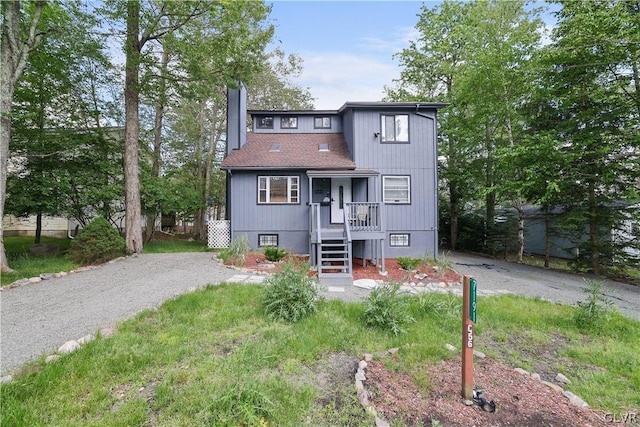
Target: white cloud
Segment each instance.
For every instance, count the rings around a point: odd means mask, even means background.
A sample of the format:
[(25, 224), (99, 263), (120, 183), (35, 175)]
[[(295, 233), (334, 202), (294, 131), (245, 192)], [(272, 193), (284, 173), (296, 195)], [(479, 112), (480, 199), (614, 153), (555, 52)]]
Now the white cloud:
[(391, 84), (393, 79), (398, 77), (399, 70), (390, 57), (375, 57), (344, 52), (307, 52), (300, 54), (304, 59), (304, 71), (297, 83), (304, 87), (309, 87), (312, 94), (316, 99), (315, 109), (337, 109), (348, 101), (380, 101), (384, 95), (384, 86)]

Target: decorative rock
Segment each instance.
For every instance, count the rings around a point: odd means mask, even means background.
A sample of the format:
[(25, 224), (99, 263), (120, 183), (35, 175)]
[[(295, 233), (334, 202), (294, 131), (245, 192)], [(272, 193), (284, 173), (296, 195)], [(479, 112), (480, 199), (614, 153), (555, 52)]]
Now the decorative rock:
[(365, 381), (366, 379), (366, 377), (363, 370), (362, 369), (358, 369), (355, 375), (355, 379), (356, 381), (360, 380), (361, 381)]
[(377, 286), (377, 282), (375, 280), (371, 279), (358, 279), (353, 282), (353, 285), (360, 288), (369, 289), (373, 289)]
[(484, 353), (474, 349), (473, 352), (474, 356), (478, 357), (480, 359), (485, 359), (486, 357), (486, 355)]
[(357, 380), (355, 381), (356, 391), (357, 391), (364, 389), (364, 385), (362, 381), (363, 380)]
[(467, 406), (471, 406), (475, 403), (472, 400), (462, 399), (462, 403), (463, 403)]
[(13, 380), (12, 375), (5, 375), (7, 376), (2, 376), (0, 379), (0, 384), (4, 384), (9, 383)]
[(395, 347), (397, 348), (392, 348), (387, 350), (388, 353), (392, 355), (398, 352), (399, 350), (399, 348)]
[(364, 360), (367, 362), (371, 362), (373, 359), (373, 354), (367, 353), (365, 354), (364, 355)]
[(375, 419), (375, 423), (376, 427), (390, 427), (390, 424), (384, 420), (376, 416)]
[(561, 373), (558, 373), (555, 378), (556, 381), (565, 384), (571, 384), (571, 382), (566, 376)]
[(45, 360), (46, 363), (51, 363), (58, 360), (60, 357), (61, 356), (57, 354), (53, 354), (48, 356), (47, 356)]
[(43, 280), (48, 280), (54, 278), (54, 274), (51, 274), (47, 273), (45, 274), (40, 274), (39, 278), (40, 277)]
[(61, 277), (66, 277), (64, 276), (68, 275), (68, 273), (63, 271), (64, 272), (60, 272), (57, 274)]
[(541, 380), (541, 376), (537, 373), (532, 373), (531, 376), (532, 378), (537, 380)]
[(80, 348), (80, 344), (76, 341), (74, 340), (73, 340), (65, 342), (58, 350), (58, 353), (63, 354), (67, 354), (72, 352)]
[(385, 277), (388, 275), (388, 272), (386, 271), (383, 272), (381, 271), (377, 273), (380, 274), (378, 275)]
[(84, 345), (94, 340), (95, 338), (93, 335), (89, 334), (78, 339), (77, 341), (80, 345)]
[(563, 391), (563, 395), (569, 399), (570, 403), (574, 405), (579, 407), (588, 408), (589, 406), (585, 401), (571, 392), (567, 390)]
[(43, 280), (39, 277), (33, 277), (28, 279), (29, 283), (37, 283)]
[(521, 368), (515, 368), (514, 370), (519, 373), (523, 375), (527, 375), (528, 376), (530, 375), (529, 372)]
[(359, 369), (363, 369), (362, 370), (366, 369), (368, 365), (366, 361), (363, 360), (359, 362)]
[(550, 388), (561, 393), (564, 392), (563, 388), (559, 386), (556, 384), (546, 381), (543, 381), (541, 382)]
[(368, 393), (366, 390), (362, 389), (357, 391), (357, 395), (360, 403), (363, 407), (367, 407), (370, 406)]
[(445, 347), (450, 351), (454, 351), (453, 352), (457, 351), (456, 347), (452, 345), (447, 343), (446, 345), (445, 343)]
[(439, 282), (438, 285), (439, 287), (443, 288), (448, 286), (446, 282)]

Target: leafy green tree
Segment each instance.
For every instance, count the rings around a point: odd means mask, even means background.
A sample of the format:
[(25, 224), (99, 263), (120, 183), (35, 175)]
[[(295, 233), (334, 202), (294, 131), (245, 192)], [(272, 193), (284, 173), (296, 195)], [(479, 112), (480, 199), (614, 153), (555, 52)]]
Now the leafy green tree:
[[(13, 118), (12, 156), (21, 162), (18, 172), (9, 176), (7, 192), (7, 212), (20, 216), (37, 215), (35, 242), (39, 243), (42, 229), (41, 220), (43, 214), (59, 215), (72, 213), (70, 196), (77, 190), (78, 177), (74, 177), (70, 172), (78, 173), (84, 170), (95, 170), (96, 164), (112, 157), (109, 153), (100, 159), (95, 156), (102, 151), (86, 150), (95, 148), (95, 132), (87, 130), (88, 126), (100, 127), (100, 119), (96, 112), (96, 97), (87, 96), (83, 89), (89, 87), (87, 83), (96, 73), (86, 73), (89, 67), (106, 69), (108, 61), (101, 51), (101, 43), (90, 31), (97, 23), (91, 15), (83, 12), (73, 3), (67, 3), (64, 8), (48, 7), (40, 20), (44, 26), (59, 29), (50, 33), (31, 54), (22, 78), (15, 87)], [(78, 155), (92, 160), (78, 168), (74, 161)], [(95, 187), (97, 182), (89, 182), (90, 186)]]
[(556, 139), (562, 143), (557, 147), (566, 161), (562, 165), (562, 189), (567, 216), (577, 232), (581, 234), (586, 226), (588, 238), (581, 249), (583, 259), (595, 273), (602, 273), (604, 264), (610, 265), (629, 256), (621, 248), (630, 242), (618, 242), (611, 238), (611, 232), (625, 219), (639, 217), (638, 208), (621, 209), (621, 206), (637, 203), (640, 193), (640, 134), (640, 99), (638, 70), (640, 62), (640, 5), (635, 2), (580, 2), (562, 1), (558, 24), (554, 29), (552, 43), (545, 50), (548, 69), (545, 87), (553, 100), (552, 111)]
[[(9, 152), (9, 143), (11, 136), (11, 114), (15, 87), (23, 73), (30, 53), (35, 49), (49, 29), (43, 29), (40, 23), (40, 18), (47, 2), (43, 1), (30, 2), (23, 18), (20, 1), (4, 1), (0, 3), (2, 15), (2, 33), (0, 43), (0, 195), (0, 220), (4, 215), (4, 208), (6, 197), (7, 176)], [(0, 230), (0, 271), (7, 272), (13, 271), (8, 264), (4, 245), (3, 230)]]

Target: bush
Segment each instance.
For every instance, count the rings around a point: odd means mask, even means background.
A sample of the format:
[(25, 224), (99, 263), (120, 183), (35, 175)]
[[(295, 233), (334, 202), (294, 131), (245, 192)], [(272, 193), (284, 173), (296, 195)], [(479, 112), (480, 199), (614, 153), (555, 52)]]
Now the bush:
[(399, 294), (400, 283), (390, 283), (374, 289), (365, 302), (364, 320), (366, 325), (390, 331), (396, 336), (405, 332), (404, 326), (416, 320), (409, 314), (409, 301), (407, 297), (404, 297)]
[(270, 318), (276, 320), (283, 320), (287, 322), (297, 322), (302, 318), (317, 311), (317, 303), (320, 299), (318, 290), (314, 285), (311, 278), (308, 277), (308, 267), (307, 263), (288, 261), (282, 264), (281, 269), (266, 280), (267, 285), (264, 296), (263, 303), (265, 314)]
[(248, 236), (244, 235), (239, 237), (234, 238), (231, 242), (229, 248), (223, 250), (219, 253), (219, 257), (226, 263), (227, 261), (231, 262), (234, 266), (240, 267), (244, 265), (246, 257), (250, 249)]
[(288, 252), (275, 246), (264, 247), (264, 253), (267, 260), (273, 262), (278, 262), (288, 255)]
[(126, 242), (119, 234), (117, 230), (104, 218), (98, 217), (89, 223), (71, 243), (69, 251), (74, 261), (84, 265), (102, 263), (126, 254)]
[(402, 268), (409, 271), (414, 269), (419, 265), (423, 263), (423, 260), (418, 258), (402, 257), (397, 257), (396, 260), (400, 266)]
[(604, 328), (611, 318), (613, 307), (613, 302), (604, 296), (602, 289), (604, 282), (600, 280), (594, 280), (584, 279), (589, 286), (581, 290), (589, 295), (586, 301), (577, 303), (578, 307), (574, 313), (574, 320), (579, 329), (595, 332), (599, 332)]

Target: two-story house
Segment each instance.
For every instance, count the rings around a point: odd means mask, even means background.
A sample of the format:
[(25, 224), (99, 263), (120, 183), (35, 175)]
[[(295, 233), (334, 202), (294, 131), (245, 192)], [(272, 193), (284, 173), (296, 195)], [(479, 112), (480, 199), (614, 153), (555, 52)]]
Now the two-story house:
[[(446, 104), (406, 102), (347, 102), (339, 110), (301, 111), (247, 111), (245, 88), (228, 90), (228, 115), (227, 156), (221, 165), (227, 172), (227, 214), (231, 224), (231, 237), (248, 236), (251, 247), (277, 246), (295, 253), (309, 253), (311, 265), (317, 266), (320, 281), (324, 283), (343, 283), (351, 280), (352, 259), (356, 257), (379, 266), (384, 271), (384, 257), (436, 257), (438, 248), (437, 167), (437, 111)], [(251, 131), (247, 132), (247, 113), (251, 118)]]

